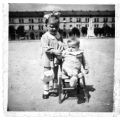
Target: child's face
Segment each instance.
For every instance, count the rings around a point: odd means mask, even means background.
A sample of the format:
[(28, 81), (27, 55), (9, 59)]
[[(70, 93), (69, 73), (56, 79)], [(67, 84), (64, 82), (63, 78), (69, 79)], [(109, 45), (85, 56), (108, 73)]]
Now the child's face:
[(54, 17), (51, 17), (51, 19), (50, 17), (47, 25), (48, 27), (48, 31), (53, 35), (55, 35), (59, 28), (59, 20)]
[[(80, 49), (79, 48), (80, 43), (76, 41), (79, 41), (76, 39), (71, 39), (69, 40), (68, 41), (68, 47), (71, 48), (72, 51), (76, 51)], [(76, 44), (76, 42), (77, 42), (77, 43)]]
[(77, 45), (75, 46), (70, 46), (70, 47), (72, 51), (73, 52), (78, 50), (79, 48)]

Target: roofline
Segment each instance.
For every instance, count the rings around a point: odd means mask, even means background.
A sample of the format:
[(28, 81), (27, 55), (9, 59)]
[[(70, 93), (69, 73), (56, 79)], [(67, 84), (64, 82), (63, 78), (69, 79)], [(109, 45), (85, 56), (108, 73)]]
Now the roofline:
[[(105, 17), (103, 16), (108, 17), (115, 17), (115, 11), (74, 11), (73, 10), (69, 11), (71, 10), (67, 11), (58, 11), (64, 14), (61, 14), (61, 17)], [(9, 11), (9, 17), (14, 17), (12, 18), (19, 17), (43, 17), (44, 13), (47, 12), (52, 12), (50, 11)], [(75, 14), (73, 13), (72, 15), (72, 12), (81, 12), (82, 13), (83, 14)], [(71, 12), (71, 14), (65, 14), (65, 12)], [(100, 13), (105, 12), (106, 14), (100, 14), (98, 13), (100, 12)], [(34, 15), (29, 15), (29, 13), (34, 13)], [(27, 15), (23, 15), (23, 12), (24, 13), (28, 14)], [(11, 14), (17, 14), (15, 16)], [(107, 14), (108, 13), (111, 12), (111, 14)], [(86, 14), (84, 14), (82, 12), (83, 12)], [(86, 13), (84, 12), (88, 12)], [(21, 13), (22, 15), (20, 15)]]

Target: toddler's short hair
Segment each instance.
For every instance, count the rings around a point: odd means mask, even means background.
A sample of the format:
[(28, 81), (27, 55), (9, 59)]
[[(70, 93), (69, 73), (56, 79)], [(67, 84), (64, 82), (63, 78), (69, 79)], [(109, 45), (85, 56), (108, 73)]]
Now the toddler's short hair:
[(78, 40), (72, 41), (73, 40), (68, 40), (67, 44), (68, 42), (68, 47), (79, 47), (80, 42)]

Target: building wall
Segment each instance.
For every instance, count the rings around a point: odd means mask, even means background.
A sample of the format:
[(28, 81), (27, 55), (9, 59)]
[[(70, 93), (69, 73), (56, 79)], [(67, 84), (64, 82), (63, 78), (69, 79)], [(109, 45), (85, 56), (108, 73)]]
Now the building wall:
[[(9, 23), (10, 27), (11, 25), (14, 26), (15, 30), (16, 29), (20, 26), (24, 26), (24, 30), (28, 33), (28, 36), (30, 32), (32, 32), (36, 34), (36, 33), (39, 34), (40, 32), (44, 32), (44, 28), (43, 19), (42, 17), (27, 17), (21, 18), (21, 17), (19, 18), (10, 18), (9, 21), (10, 21)], [(76, 17), (60, 17), (60, 29), (73, 29), (71, 28), (76, 27), (80, 30), (83, 27), (89, 27), (89, 22), (91, 18), (86, 16), (87, 17), (83, 17), (80, 16)], [(92, 22), (92, 26), (93, 28), (98, 27), (102, 28), (105, 22), (106, 23), (111, 27), (114, 26), (115, 22), (115, 18), (113, 17), (92, 17), (93, 21)]]

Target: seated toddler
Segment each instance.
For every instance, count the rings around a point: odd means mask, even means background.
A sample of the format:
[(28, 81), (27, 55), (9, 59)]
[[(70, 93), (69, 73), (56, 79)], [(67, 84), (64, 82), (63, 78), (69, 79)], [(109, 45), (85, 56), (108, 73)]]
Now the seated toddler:
[(66, 75), (70, 77), (70, 85), (71, 87), (75, 87), (77, 83), (78, 78), (80, 74), (78, 73), (81, 73), (81, 69), (83, 66), (83, 68), (86, 72), (87, 74), (88, 69), (84, 54), (84, 52), (83, 51), (79, 49), (79, 44), (81, 43), (77, 40), (70, 40), (72, 41), (68, 41), (68, 47), (67, 49), (63, 51), (62, 55), (64, 58), (62, 66), (63, 71), (63, 75)]

